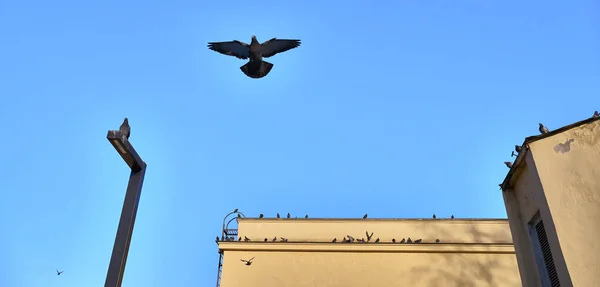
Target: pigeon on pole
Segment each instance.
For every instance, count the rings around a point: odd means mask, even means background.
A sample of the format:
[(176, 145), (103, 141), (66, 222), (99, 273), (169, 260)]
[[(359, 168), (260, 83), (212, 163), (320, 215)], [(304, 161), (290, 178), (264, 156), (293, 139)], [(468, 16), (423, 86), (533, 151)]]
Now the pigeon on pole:
[(245, 60), (249, 59), (248, 63), (240, 67), (243, 73), (248, 77), (256, 79), (264, 77), (269, 73), (273, 66), (273, 64), (263, 60), (263, 58), (268, 58), (280, 53), (299, 47), (301, 43), (300, 40), (290, 39), (281, 39), (273, 38), (263, 43), (259, 43), (255, 36), (252, 36), (251, 43), (247, 44), (237, 40), (225, 42), (208, 42), (208, 48), (219, 53)]

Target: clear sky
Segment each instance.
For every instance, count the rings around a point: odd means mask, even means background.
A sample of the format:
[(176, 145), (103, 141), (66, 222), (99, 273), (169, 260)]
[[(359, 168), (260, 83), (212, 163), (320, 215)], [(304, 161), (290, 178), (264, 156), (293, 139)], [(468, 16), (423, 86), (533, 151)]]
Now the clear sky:
[[(123, 286), (214, 286), (216, 278), (218, 256), (214, 238), (220, 231), (223, 216), (236, 207), (249, 216), (292, 212), (292, 216), (333, 217), (429, 217), (435, 212), (439, 217), (502, 218), (506, 215), (498, 185), (505, 177), (512, 148), (527, 136), (537, 134), (538, 121), (553, 129), (589, 117), (600, 105), (600, 7), (596, 1), (298, 1), (141, 1), (9, 0), (0, 2), (0, 144), (0, 287), (74, 287), (103, 286), (129, 174), (127, 167), (106, 138), (107, 129), (117, 129), (126, 115), (131, 120), (131, 141), (148, 166)], [(259, 80), (246, 78), (238, 68), (246, 62), (207, 50), (207, 41), (249, 40), (253, 34), (262, 42), (274, 37), (302, 39), (302, 46), (269, 59), (275, 66), (268, 76)], [(59, 277), (54, 269), (65, 270)]]

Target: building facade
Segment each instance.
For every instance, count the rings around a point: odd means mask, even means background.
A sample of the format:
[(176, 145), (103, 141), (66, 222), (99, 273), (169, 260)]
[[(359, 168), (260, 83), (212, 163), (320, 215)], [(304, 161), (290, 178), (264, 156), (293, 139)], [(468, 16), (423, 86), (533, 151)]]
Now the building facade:
[[(516, 287), (521, 285), (515, 253), (507, 219), (343, 219), (247, 218), (237, 218), (237, 228), (231, 229), (224, 223), (224, 233), (218, 244), (220, 259), (217, 286), (226, 287), (304, 287), (308, 286), (337, 287), (393, 286), (478, 287)], [(237, 214), (231, 214), (230, 223)], [(354, 242), (346, 242), (352, 237)]]
[(600, 118), (591, 118), (539, 136), (526, 138), (522, 149), (501, 186), (516, 252), (522, 283), (524, 287), (568, 287), (572, 286), (583, 287), (600, 286), (600, 122)]

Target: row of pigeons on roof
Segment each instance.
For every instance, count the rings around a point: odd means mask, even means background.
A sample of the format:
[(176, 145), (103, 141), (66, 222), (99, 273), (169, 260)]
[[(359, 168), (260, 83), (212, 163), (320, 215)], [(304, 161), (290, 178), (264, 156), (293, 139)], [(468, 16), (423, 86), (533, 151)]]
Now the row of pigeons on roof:
[[(515, 145), (515, 148), (513, 152), (512, 150), (511, 157), (515, 157), (522, 151), (523, 147), (519, 145)], [(539, 127), (538, 129), (541, 135), (549, 133), (549, 129), (541, 123), (539, 123)], [(512, 168), (512, 167), (514, 163), (509, 161), (504, 162), (504, 163), (508, 168)], [(594, 111), (592, 118), (600, 118), (600, 114), (598, 111)]]
[[(339, 242), (342, 243), (384, 243), (379, 238), (373, 239), (373, 232), (370, 233), (366, 230), (366, 237), (359, 238), (349, 235), (344, 236)], [(398, 241), (394, 238), (391, 239), (390, 243), (409, 244), (417, 244), (422, 243), (422, 239), (417, 239), (413, 241), (410, 237), (404, 238)], [(275, 236), (273, 239), (265, 238), (263, 240), (263, 242), (288, 242), (288, 239), (284, 237), (279, 237)], [(236, 241), (231, 237), (223, 237), (219, 238), (217, 235), (215, 242), (232, 241)], [(245, 236), (239, 236), (237, 241), (249, 242), (253, 240)], [(339, 241), (335, 237), (330, 243), (336, 243)], [(436, 239), (434, 243), (440, 243), (440, 239)]]
[[(361, 218), (366, 219), (368, 218), (368, 214), (366, 214)], [(281, 216), (278, 212), (276, 215), (276, 218), (281, 218)], [(291, 214), (289, 213), (288, 212), (286, 217), (289, 218), (287, 219), (291, 218)], [(264, 214), (259, 214), (259, 217), (257, 218), (264, 218)], [(238, 218), (242, 218), (242, 216), (239, 212), (237, 216)], [(304, 217), (305, 219), (309, 219), (308, 214), (307, 213)], [(433, 219), (437, 219), (437, 217), (434, 213), (432, 217)], [(237, 213), (239, 209), (235, 209), (233, 212), (233, 213)], [(451, 215), (450, 219), (454, 219), (454, 215)], [(297, 219), (299, 217), (293, 217)]]

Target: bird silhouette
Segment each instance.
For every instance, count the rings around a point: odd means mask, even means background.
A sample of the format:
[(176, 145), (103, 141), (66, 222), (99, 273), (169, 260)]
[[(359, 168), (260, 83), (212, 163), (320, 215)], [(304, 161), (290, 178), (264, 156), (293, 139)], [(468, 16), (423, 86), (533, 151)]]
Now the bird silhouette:
[(398, 243), (402, 244), (406, 242), (405, 238), (401, 238), (403, 239)]
[(237, 218), (241, 218), (241, 214), (238, 213), (237, 216)]
[(272, 242), (276, 242), (277, 241), (277, 237), (274, 237), (272, 240)]
[(368, 232), (369, 231), (366, 231), (367, 240), (370, 241), (373, 235), (373, 231), (370, 235)]
[(261, 214), (260, 213), (259, 218), (263, 218), (264, 216), (265, 215)]
[(238, 211), (237, 207), (236, 209), (234, 209), (233, 213), (237, 213)]
[(280, 218), (280, 214), (278, 212), (276, 216), (278, 218)]
[(267, 242), (268, 240), (269, 239), (265, 237), (264, 240), (264, 242)]
[(548, 128), (546, 127), (541, 123), (539, 123), (539, 131), (541, 134), (545, 134), (549, 132)]
[(239, 260), (246, 263), (244, 264), (248, 266), (251, 265), (253, 260), (255, 257), (252, 257), (252, 258), (248, 260), (241, 259)]
[(125, 135), (127, 139), (129, 139), (131, 131), (130, 124), (129, 126), (128, 118), (124, 118), (124, 120), (119, 129), (120, 132)]
[(349, 242), (354, 242), (355, 238), (349, 235), (347, 235), (347, 236), (349, 240)]
[(307, 215), (306, 213), (305, 218), (308, 218), (308, 214)]
[(432, 218), (435, 219), (437, 218), (435, 214), (433, 214)]
[(251, 43), (247, 44), (237, 40), (226, 42), (212, 42), (208, 43), (208, 48), (219, 53), (245, 60), (249, 59), (248, 63), (240, 67), (243, 73), (248, 77), (258, 79), (266, 76), (271, 71), (273, 64), (263, 60), (264, 59), (300, 46), (301, 42), (300, 40), (290, 39), (281, 39), (273, 38), (263, 43), (259, 43), (256, 37), (252, 35)]
[(56, 270), (57, 274), (57, 275), (61, 275), (64, 271), (60, 271)]
[(337, 242), (337, 238), (334, 238), (332, 241), (332, 243), (336, 243)]
[(407, 243), (412, 243), (412, 241), (410, 237), (409, 237), (406, 242)]
[(290, 213), (287, 213), (287, 218), (290, 218), (291, 217)]
[(522, 150), (522, 146), (518, 145), (515, 145), (515, 151), (516, 153), (520, 153)]
[(513, 164), (514, 163), (510, 162), (507, 161), (503, 163), (509, 168), (512, 168)]
[(396, 243), (396, 242), (395, 238), (392, 238), (392, 243)]
[(454, 219), (455, 218), (454, 215), (451, 215), (451, 219)]
[(219, 242), (219, 237), (217, 235), (215, 242), (219, 243), (217, 242)]
[(281, 242), (288, 242), (288, 239), (283, 237), (281, 237)]
[(599, 118), (600, 117), (600, 113), (598, 111), (594, 111), (594, 113), (592, 117), (595, 118)]
[(375, 243), (379, 243), (380, 239), (378, 237), (375, 241)]
[(422, 239), (418, 239), (413, 242), (415, 243), (421, 243)]
[(248, 237), (244, 236), (244, 241), (246, 242), (251, 241)]
[(436, 239), (435, 241), (436, 243), (440, 243), (440, 239)]
[(363, 219), (366, 219), (368, 216), (368, 214), (365, 214), (363, 217)]

